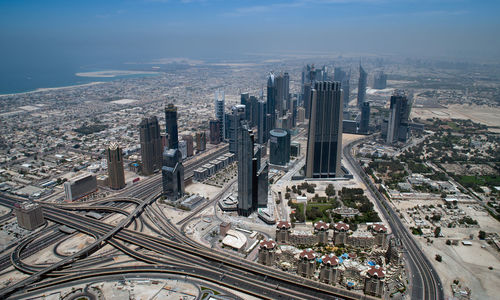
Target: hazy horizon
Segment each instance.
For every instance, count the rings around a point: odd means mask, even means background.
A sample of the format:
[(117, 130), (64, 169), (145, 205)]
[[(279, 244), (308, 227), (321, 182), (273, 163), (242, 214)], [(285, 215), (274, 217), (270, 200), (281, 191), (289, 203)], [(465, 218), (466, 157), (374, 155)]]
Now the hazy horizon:
[(48, 76), (61, 70), (75, 71), (94, 66), (99, 68), (130, 62), (142, 62), (171, 57), (185, 57), (195, 59), (234, 59), (261, 54), (273, 56), (309, 53), (328, 53), (342, 55), (357, 53), (364, 55), (377, 54), (467, 60), (500, 63), (500, 40), (496, 37), (500, 22), (496, 15), (500, 8), (500, 3), (494, 1), (450, 0), (446, 1), (340, 0), (245, 1), (195, 0), (136, 0), (114, 1), (50, 1), (20, 1), (0, 3), (1, 80), (7, 85), (42, 73)]

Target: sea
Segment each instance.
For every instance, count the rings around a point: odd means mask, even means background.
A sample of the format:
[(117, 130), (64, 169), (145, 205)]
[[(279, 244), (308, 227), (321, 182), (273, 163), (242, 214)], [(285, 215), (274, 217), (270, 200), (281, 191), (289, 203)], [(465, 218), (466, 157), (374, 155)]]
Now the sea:
[(87, 77), (77, 76), (76, 73), (92, 72), (114, 70), (137, 71), (155, 71), (150, 64), (146, 65), (120, 63), (118, 64), (86, 65), (60, 64), (58, 65), (48, 65), (43, 67), (25, 66), (18, 68), (11, 68), (8, 72), (4, 73), (0, 70), (0, 95), (19, 93), (34, 91), (41, 88), (51, 88), (71, 86), (85, 84), (93, 82), (104, 82), (116, 80), (124, 78), (152, 76), (157, 76), (154, 74), (139, 74), (123, 75), (111, 77)]

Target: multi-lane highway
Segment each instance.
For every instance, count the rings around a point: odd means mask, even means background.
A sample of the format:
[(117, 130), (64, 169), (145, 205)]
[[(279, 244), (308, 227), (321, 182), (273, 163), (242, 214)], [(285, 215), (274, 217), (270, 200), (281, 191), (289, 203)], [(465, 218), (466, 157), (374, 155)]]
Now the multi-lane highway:
[(372, 181), (360, 166), (358, 162), (352, 157), (352, 148), (366, 139), (361, 139), (345, 146), (343, 151), (344, 157), (349, 163), (356, 174), (365, 184), (368, 190), (376, 201), (379, 208), (388, 222), (395, 237), (401, 240), (405, 251), (405, 258), (409, 265), (410, 269), (411, 293), (412, 291), (411, 299), (427, 299), (431, 300), (438, 299), (444, 299), (443, 288), (439, 277), (432, 264), (422, 251), (410, 232), (403, 224), (394, 210), (377, 188)]

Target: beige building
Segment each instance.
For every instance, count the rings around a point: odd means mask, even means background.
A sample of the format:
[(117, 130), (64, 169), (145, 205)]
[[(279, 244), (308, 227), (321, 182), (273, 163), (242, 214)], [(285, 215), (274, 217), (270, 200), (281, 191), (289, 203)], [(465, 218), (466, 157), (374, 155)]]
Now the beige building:
[(322, 260), (319, 278), (321, 282), (334, 285), (337, 283), (338, 279), (338, 271), (337, 267), (339, 263), (339, 261), (338, 257), (333, 254), (328, 254), (330, 255), (326, 255), (321, 258)]
[(276, 235), (276, 239), (277, 243), (282, 244), (288, 244), (289, 242), (290, 236), (291, 224), (287, 221), (281, 221), (277, 223)]
[(373, 266), (367, 271), (364, 283), (364, 290), (365, 294), (374, 296), (379, 297), (383, 297), (384, 291), (385, 273), (382, 267), (378, 266)]
[(270, 266), (273, 265), (273, 264), (275, 260), (275, 256), (276, 242), (272, 240), (263, 240), (260, 244), (260, 246), (258, 256), (258, 262), (264, 265)]
[(41, 206), (35, 203), (29, 202), (25, 202), (15, 207), (15, 212), (17, 219), (18, 225), (23, 228), (29, 230), (33, 230), (45, 224), (42, 208)]
[(123, 156), (122, 151), (118, 144), (113, 141), (106, 150), (106, 154), (108, 171), (108, 184), (111, 189), (121, 189), (125, 187), (125, 180), (123, 160)]
[(309, 248), (304, 250), (300, 253), (299, 258), (297, 270), (297, 274), (300, 276), (304, 277), (309, 278), (313, 277), (315, 271), (316, 265), (316, 259), (317, 255), (313, 250)]
[(324, 221), (321, 220), (315, 223), (314, 224), (314, 231), (318, 238), (318, 243), (323, 244), (327, 244), (328, 242), (328, 236), (329, 224), (324, 222)]
[(347, 244), (347, 234), (349, 230), (349, 225), (345, 223), (341, 222), (334, 224), (334, 228), (333, 241), (334, 245), (343, 245)]

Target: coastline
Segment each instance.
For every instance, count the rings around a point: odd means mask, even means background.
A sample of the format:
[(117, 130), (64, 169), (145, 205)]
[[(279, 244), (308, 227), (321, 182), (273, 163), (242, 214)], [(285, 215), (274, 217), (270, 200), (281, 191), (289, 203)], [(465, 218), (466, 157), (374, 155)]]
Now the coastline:
[(89, 86), (101, 84), (105, 83), (107, 82), (101, 81), (96, 81), (94, 82), (93, 82), (82, 84), (71, 85), (58, 87), (44, 88), (38, 88), (32, 91), (20, 92), (18, 93), (0, 94), (0, 97), (4, 97), (11, 96), (26, 94), (41, 92), (51, 91), (56, 90), (61, 90), (71, 88)]

